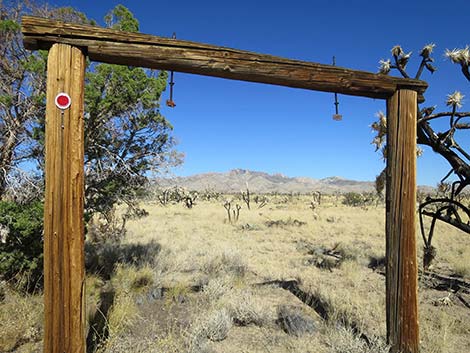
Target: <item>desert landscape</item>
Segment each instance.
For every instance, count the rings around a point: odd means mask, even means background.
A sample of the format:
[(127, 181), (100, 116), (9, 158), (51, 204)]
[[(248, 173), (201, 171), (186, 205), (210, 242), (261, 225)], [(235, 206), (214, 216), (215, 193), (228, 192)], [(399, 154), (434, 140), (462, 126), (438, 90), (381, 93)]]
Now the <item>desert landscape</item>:
[[(141, 202), (147, 213), (140, 218), (127, 220), (125, 238), (120, 241), (99, 240), (99, 224), (88, 230), (86, 255), (87, 275), (86, 281), (87, 345), (89, 351), (108, 352), (387, 352), (385, 320), (385, 232), (385, 213), (383, 200), (371, 197), (373, 192), (299, 193), (251, 193), (248, 207), (246, 189), (239, 192), (193, 191), (175, 186), (153, 187)], [(438, 253), (426, 275), (422, 271), (422, 240), (417, 250), (420, 261), (419, 298), (419, 314), (422, 352), (462, 352), (470, 349), (469, 289), (470, 272), (468, 235), (447, 225), (438, 223), (434, 243)], [(1, 303), (1, 334), (0, 350), (7, 352), (40, 352), (42, 333), (42, 299), (40, 295), (22, 297), (6, 290)], [(244, 173), (231, 171), (232, 177), (238, 176), (240, 185), (254, 182)], [(193, 197), (190, 208), (184, 197)], [(247, 172), (259, 180), (261, 175)], [(213, 178), (205, 182), (216, 186)]]
[[(462, 111), (470, 80), (470, 45), (466, 45), (468, 2), (453, 5), (427, 2), (386, 7), (373, 0), (360, 5), (304, 1), (288, 6), (282, 2), (180, 3), (122, 1), (123, 3), (17, 0), (0, 0), (0, 301), (0, 353), (107, 353), (130, 352), (153, 353), (433, 353), (470, 352), (470, 156), (468, 111)], [(452, 26), (436, 26), (438, 17), (452, 11)]]

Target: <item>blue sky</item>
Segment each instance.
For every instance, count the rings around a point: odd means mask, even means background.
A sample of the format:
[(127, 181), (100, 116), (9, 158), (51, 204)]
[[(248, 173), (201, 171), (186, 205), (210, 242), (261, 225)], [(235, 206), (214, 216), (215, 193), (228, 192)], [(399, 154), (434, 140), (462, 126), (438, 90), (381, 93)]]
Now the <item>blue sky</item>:
[[(444, 50), (469, 45), (468, 27), (470, 8), (469, 0), (424, 0), (396, 2), (374, 0), (268, 1), (243, 0), (233, 1), (180, 1), (176, 0), (148, 1), (141, 0), (125, 1), (52, 0), (48, 3), (60, 6), (73, 6), (102, 24), (104, 15), (117, 4), (122, 4), (130, 9), (139, 20), (141, 32), (170, 37), (175, 31), (178, 38), (327, 64), (336, 56), (337, 65), (354, 69), (377, 72), (379, 60), (391, 57), (390, 48), (396, 44), (401, 44), (405, 51), (413, 51), (414, 60), (409, 65), (411, 69), (419, 64), (418, 54), (422, 46), (431, 42), (436, 44), (434, 55), (438, 69), (432, 76), (427, 72), (421, 77), (430, 84), (426, 97), (428, 105), (437, 105), (437, 110), (445, 110), (446, 95), (459, 89), (469, 99), (469, 84), (459, 72), (459, 68), (444, 57)], [(359, 180), (373, 180), (383, 167), (383, 162), (370, 143), (373, 137), (370, 126), (377, 111), (385, 109), (385, 101), (339, 95), (340, 112), (343, 116), (343, 122), (332, 121), (334, 94), (175, 73), (174, 97), (176, 108), (162, 108), (162, 112), (174, 126), (174, 135), (179, 142), (178, 149), (185, 154), (185, 163), (174, 173), (182, 175), (242, 168), (289, 175), (321, 178), (334, 175)], [(418, 159), (418, 184), (435, 185), (450, 169), (444, 160), (426, 148), (424, 155)]]

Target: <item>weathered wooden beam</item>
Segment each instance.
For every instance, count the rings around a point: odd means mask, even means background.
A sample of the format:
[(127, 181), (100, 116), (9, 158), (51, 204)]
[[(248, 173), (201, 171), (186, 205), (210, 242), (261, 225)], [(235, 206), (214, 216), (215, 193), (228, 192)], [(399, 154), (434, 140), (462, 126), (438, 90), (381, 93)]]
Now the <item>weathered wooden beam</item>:
[[(84, 223), (83, 218), (84, 196), (84, 80), (86, 63), (85, 56), (81, 50), (66, 44), (54, 44), (49, 51), (47, 70), (47, 89), (45, 147), (45, 199), (44, 222), (44, 299), (45, 307), (44, 352), (59, 353), (69, 352), (74, 353), (85, 353), (84, 320), (84, 280), (85, 276), (84, 259)], [(55, 104), (55, 98), (59, 92), (66, 92), (71, 98), (71, 107), (62, 112)]]
[(416, 248), (416, 181), (417, 97), (416, 92), (409, 90), (398, 90), (387, 102), (387, 168), (386, 223), (386, 296), (387, 338), (393, 353), (419, 353), (419, 344), (417, 278), (418, 272)]
[(421, 97), (428, 85), (423, 81), (399, 78), (327, 65), (284, 58), (188, 41), (164, 38), (150, 35), (124, 32), (98, 27), (72, 24), (26, 16), (21, 20), (25, 47), (30, 50), (47, 49), (54, 43), (64, 43), (87, 49), (87, 54), (91, 60), (109, 63), (168, 70), (247, 81), (279, 85), (291, 87), (384, 99), (392, 96), (397, 89), (408, 89), (416, 91)]

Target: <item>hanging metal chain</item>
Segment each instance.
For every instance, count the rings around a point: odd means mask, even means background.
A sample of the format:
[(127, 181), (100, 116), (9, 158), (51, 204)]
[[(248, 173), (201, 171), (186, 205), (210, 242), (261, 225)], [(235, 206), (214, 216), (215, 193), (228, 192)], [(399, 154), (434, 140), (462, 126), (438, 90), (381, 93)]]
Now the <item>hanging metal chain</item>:
[[(177, 105), (175, 103), (173, 100), (173, 87), (175, 83), (174, 82), (174, 71), (171, 71), (170, 74), (170, 80), (169, 84), (170, 88), (170, 96), (166, 103), (167, 106), (173, 108)], [(172, 39), (176, 39), (176, 33), (173, 33)]]
[[(341, 121), (342, 119), (342, 115), (339, 114), (339, 108), (338, 95), (335, 91), (334, 95), (335, 101), (334, 103), (335, 107), (335, 113), (333, 116), (333, 120), (337, 121)], [(336, 66), (336, 59), (334, 55), (333, 58), (333, 66)]]

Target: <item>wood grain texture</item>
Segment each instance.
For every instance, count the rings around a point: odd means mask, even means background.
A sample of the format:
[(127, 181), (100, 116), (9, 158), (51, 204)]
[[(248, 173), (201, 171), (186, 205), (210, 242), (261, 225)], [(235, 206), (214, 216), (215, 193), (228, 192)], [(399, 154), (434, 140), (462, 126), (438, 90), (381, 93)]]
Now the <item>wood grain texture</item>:
[[(47, 74), (46, 138), (45, 153), (45, 179), (46, 183), (44, 221), (44, 292), (45, 316), (44, 352), (61, 353), (65, 352), (78, 353), (85, 353), (83, 284), (85, 274), (84, 265), (84, 226), (83, 219), (84, 197), (84, 144), (83, 117), (85, 57), (80, 49), (63, 44), (54, 44), (49, 51)], [(70, 95), (72, 104), (63, 114), (55, 105), (55, 96), (63, 91)]]
[(387, 101), (387, 151), (388, 155), (387, 163), (386, 250), (387, 261), (386, 298), (387, 330), (387, 338), (392, 347), (392, 352), (413, 353), (419, 352), (419, 327), (418, 323), (417, 278), (418, 273), (416, 247), (416, 139), (417, 97), (416, 92), (409, 90), (399, 90)]
[(135, 33), (130, 33), (90, 26), (72, 24), (26, 16), (21, 20), (25, 47), (31, 50), (47, 49), (54, 43), (64, 43), (85, 48), (90, 59), (108, 63), (177, 71), (183, 72), (239, 80), (271, 84), (299, 88), (375, 98), (389, 98), (397, 89), (406, 88), (417, 91), (421, 97), (427, 86), (425, 82), (412, 79), (404, 79), (328, 65), (289, 59), (212, 45)]

